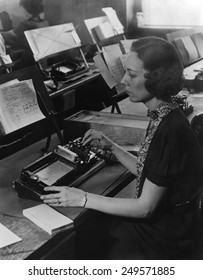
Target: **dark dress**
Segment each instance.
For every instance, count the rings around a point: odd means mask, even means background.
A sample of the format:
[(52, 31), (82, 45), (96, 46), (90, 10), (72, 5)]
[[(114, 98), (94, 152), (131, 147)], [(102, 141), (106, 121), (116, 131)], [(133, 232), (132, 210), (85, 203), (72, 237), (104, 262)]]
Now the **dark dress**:
[(46, 20), (41, 19), (38, 17), (34, 18), (32, 17), (27, 20), (23, 21), (15, 28), (13, 30), (17, 37), (15, 44), (22, 47), (27, 47), (27, 40), (24, 34), (25, 31), (32, 30), (40, 28), (48, 27), (49, 25), (48, 21)]
[[(141, 174), (139, 179), (138, 198), (141, 193), (143, 185), (146, 178), (156, 185), (168, 188), (163, 200), (151, 218), (143, 219), (134, 219), (118, 218), (113, 225), (110, 231), (111, 236), (113, 236), (113, 244), (109, 259), (184, 259), (190, 258), (193, 249), (192, 234), (192, 230), (194, 219), (194, 211), (193, 202), (202, 182), (203, 166), (203, 160), (202, 151), (187, 119), (184, 115), (178, 108), (174, 108), (165, 115), (158, 123), (148, 147)], [(151, 124), (153, 127), (153, 119), (148, 128), (148, 134)]]

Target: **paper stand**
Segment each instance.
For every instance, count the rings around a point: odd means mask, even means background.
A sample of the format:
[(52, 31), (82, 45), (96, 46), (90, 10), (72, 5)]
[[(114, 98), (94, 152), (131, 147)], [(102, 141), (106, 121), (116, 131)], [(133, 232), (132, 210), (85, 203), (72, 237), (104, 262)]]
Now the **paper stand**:
[(51, 142), (52, 130), (52, 126), (54, 127), (58, 137), (61, 145), (64, 145), (64, 140), (57, 123), (56, 118), (56, 112), (54, 112), (52, 108), (49, 108), (41, 95), (39, 91), (38, 93), (38, 97), (39, 96), (41, 100), (45, 110), (47, 114), (46, 118), (49, 119), (50, 125), (50, 129), (49, 134), (48, 134), (46, 143), (45, 147), (40, 150), (44, 151), (46, 153), (48, 150)]
[[(103, 45), (113, 44), (112, 43), (112, 42), (119, 43), (117, 42), (121, 39), (125, 40), (126, 39), (124, 34), (122, 33), (118, 34), (114, 29), (114, 35), (109, 37), (102, 40), (99, 40), (94, 31), (94, 29), (98, 26), (102, 24), (108, 23), (110, 22), (108, 17), (107, 16), (104, 16), (100, 17), (92, 18), (84, 20), (85, 24), (87, 28), (93, 43), (95, 44), (99, 52), (101, 52), (101, 49)], [(116, 37), (118, 36), (118, 38), (116, 41)]]
[[(47, 150), (49, 146), (51, 138), (51, 130), (53, 127), (56, 132), (60, 142), (62, 145), (64, 142), (63, 137), (59, 129), (56, 119), (56, 115), (54, 107), (50, 98), (43, 83), (41, 75), (37, 65), (30, 67), (8, 73), (0, 76), (0, 83), (2, 84), (8, 82), (12, 80), (17, 79), (21, 81), (32, 79), (35, 90), (37, 94), (40, 108), (45, 118), (49, 120), (50, 126), (50, 132), (48, 135), (46, 146), (42, 150)], [(7, 134), (3, 136), (7, 143), (1, 147), (4, 148), (5, 145), (6, 150), (5, 154), (10, 154), (6, 152), (10, 148), (13, 152), (18, 151), (13, 148), (13, 145), (17, 145), (21, 149), (23, 148), (20, 143), (23, 138), (29, 136), (30, 132), (27, 133), (25, 127), (24, 127), (18, 131), (14, 131), (13, 133)], [(15, 139), (10, 137), (10, 134), (12, 135), (15, 134), (19, 138)], [(24, 135), (22, 136), (21, 130), (23, 131)], [(1, 153), (4, 153), (2, 150)]]
[(63, 53), (72, 49), (78, 49), (81, 55), (83, 61), (86, 68), (89, 69), (89, 66), (87, 62), (81, 47), (82, 47), (80, 38), (79, 37), (73, 24), (74, 23), (68, 23), (52, 26), (25, 31), (25, 35), (29, 45), (32, 51), (35, 61), (42, 66), (47, 58), (53, 57), (60, 53)]

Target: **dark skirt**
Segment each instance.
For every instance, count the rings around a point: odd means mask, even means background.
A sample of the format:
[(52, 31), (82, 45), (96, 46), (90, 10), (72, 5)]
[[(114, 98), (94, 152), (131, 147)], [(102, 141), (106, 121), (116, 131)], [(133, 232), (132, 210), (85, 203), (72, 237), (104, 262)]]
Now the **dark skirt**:
[(116, 218), (109, 232), (113, 240), (111, 249), (109, 255), (109, 259), (116, 260), (120, 259), (133, 260), (175, 260), (190, 259), (192, 258), (193, 246), (192, 231), (194, 220), (194, 214), (192, 211), (182, 214), (173, 213), (157, 215), (155, 217), (148, 219), (134, 219)]

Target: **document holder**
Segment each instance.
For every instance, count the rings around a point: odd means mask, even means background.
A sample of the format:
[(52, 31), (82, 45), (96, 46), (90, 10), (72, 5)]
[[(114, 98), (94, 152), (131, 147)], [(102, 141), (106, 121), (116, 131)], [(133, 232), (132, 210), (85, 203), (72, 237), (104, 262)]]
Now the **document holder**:
[(63, 142), (63, 138), (58, 127), (55, 117), (55, 110), (53, 106), (52, 102), (48, 94), (44, 84), (39, 70), (37, 65), (34, 66), (30, 67), (8, 73), (0, 76), (0, 84), (2, 84), (16, 80), (21, 81), (32, 80), (34, 88), (36, 94), (39, 107), (44, 117), (38, 121), (32, 123), (26, 126), (19, 129), (13, 131), (0, 137), (0, 149), (1, 153), (0, 157), (1, 159), (45, 137), (49, 134), (50, 130), (54, 129), (57, 133), (61, 144)]
[(39, 64), (40, 68), (44, 75), (46, 80), (52, 79), (57, 89), (58, 82), (64, 82), (76, 76), (86, 72), (89, 70), (89, 66), (84, 55), (82, 48), (81, 41), (79, 37), (73, 24), (71, 23), (57, 25), (25, 31), (25, 35), (34, 57), (35, 61)]
[(108, 8), (103, 8), (102, 10), (105, 14), (105, 16), (98, 17), (94, 18), (85, 19), (84, 21), (92, 40), (92, 41), (96, 46), (99, 52), (101, 52), (102, 47), (108, 45), (118, 43), (125, 38), (124, 32), (124, 28), (117, 16), (115, 10), (110, 7), (106, 7)]

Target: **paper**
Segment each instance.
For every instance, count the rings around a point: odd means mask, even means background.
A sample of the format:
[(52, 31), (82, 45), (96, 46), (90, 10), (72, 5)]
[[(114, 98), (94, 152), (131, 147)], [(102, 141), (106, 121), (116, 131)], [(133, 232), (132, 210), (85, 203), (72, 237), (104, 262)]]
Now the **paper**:
[(0, 248), (2, 248), (11, 244), (21, 241), (22, 239), (15, 234), (3, 225), (0, 222)]
[(198, 60), (199, 56), (196, 48), (192, 40), (189, 36), (188, 36), (181, 38), (185, 47), (186, 51), (187, 50), (189, 57), (189, 63), (193, 63), (193, 62)]
[(25, 35), (32, 51), (35, 59), (35, 61), (40, 61), (39, 60), (54, 54), (71, 49), (76, 47), (81, 46), (81, 42), (72, 23), (66, 23), (68, 24), (64, 24), (53, 26), (45, 27), (27, 31), (25, 31)]
[(49, 165), (43, 169), (35, 173), (39, 178), (39, 180), (43, 182), (47, 185), (52, 185), (59, 179), (74, 169), (73, 168), (64, 163), (59, 161), (57, 161)]
[(1, 55), (1, 57), (2, 61), (1, 61), (0, 65), (4, 65), (2, 64), (8, 65), (12, 64), (12, 61), (10, 56), (8, 55)]
[(114, 9), (110, 7), (105, 7), (107, 8), (102, 8), (103, 11), (107, 16), (113, 27), (117, 34), (123, 34), (124, 32), (124, 28), (120, 21), (119, 20), (116, 13)]
[(181, 57), (182, 61), (185, 67), (186, 66), (189, 64), (189, 55), (185, 47), (182, 39), (180, 38), (175, 38), (174, 41), (176, 47)]
[(116, 86), (117, 83), (116, 82), (114, 78), (110, 72), (103, 59), (101, 55), (102, 54), (98, 54), (93, 58), (96, 66), (99, 70), (102, 76), (107, 84), (111, 89)]
[(110, 71), (117, 83), (121, 83), (121, 81), (125, 73), (120, 57), (122, 56), (122, 53), (119, 44), (113, 44), (115, 45), (110, 45), (102, 48), (102, 50), (105, 60)]
[(125, 39), (127, 40), (122, 40), (120, 41), (123, 48), (125, 52), (125, 53), (129, 53), (131, 46), (133, 42), (139, 40), (137, 39)]
[(0, 85), (0, 113), (3, 126), (6, 134), (14, 131), (35, 122), (45, 118), (41, 111), (39, 107), (35, 90), (33, 85), (32, 80), (28, 80), (24, 81), (18, 82), (8, 84), (8, 83)]
[(58, 231), (68, 227), (68, 226), (73, 225), (73, 221), (71, 219), (64, 215), (60, 213), (51, 207), (45, 204), (41, 204), (36, 206), (29, 208), (23, 210), (23, 215), (29, 219), (44, 230), (51, 234)]
[(95, 27), (94, 26), (94, 31), (95, 31), (97, 36), (99, 40), (100, 41), (107, 38), (113, 37), (115, 35), (111, 25), (109, 22), (104, 22), (99, 25)]
[(95, 35), (94, 28), (99, 25), (106, 22), (109, 22), (109, 20), (107, 16), (102, 16), (104, 17), (99, 17), (87, 19), (84, 20), (86, 26), (88, 30), (94, 44), (97, 44), (98, 39)]
[(203, 43), (203, 33), (194, 33), (196, 34), (192, 34), (191, 37), (198, 51), (200, 57), (203, 57), (203, 47), (202, 49)]

